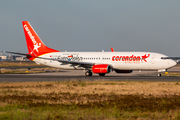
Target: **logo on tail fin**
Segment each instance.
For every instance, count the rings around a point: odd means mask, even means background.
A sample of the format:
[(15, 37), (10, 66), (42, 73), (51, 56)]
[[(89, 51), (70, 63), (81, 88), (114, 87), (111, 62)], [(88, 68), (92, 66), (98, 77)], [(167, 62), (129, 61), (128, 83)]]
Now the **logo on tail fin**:
[(32, 55), (32, 53), (35, 49), (38, 53), (39, 51), (37, 50), (41, 47), (41, 43), (37, 43), (35, 39), (35, 35), (34, 37), (26, 24), (25, 23), (24, 27), (32, 42), (34, 47), (31, 53)]
[(33, 52), (35, 49), (38, 53), (39, 52), (38, 49), (39, 48), (41, 47), (41, 43), (40, 42), (38, 47), (38, 43), (34, 45), (34, 47)]

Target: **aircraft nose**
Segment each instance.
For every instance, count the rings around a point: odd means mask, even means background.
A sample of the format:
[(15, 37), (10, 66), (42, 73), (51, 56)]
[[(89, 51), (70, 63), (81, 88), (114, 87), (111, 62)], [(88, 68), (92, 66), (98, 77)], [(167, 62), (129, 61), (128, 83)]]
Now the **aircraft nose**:
[(170, 60), (169, 63), (170, 66), (172, 67), (176, 65), (177, 64), (174, 60)]

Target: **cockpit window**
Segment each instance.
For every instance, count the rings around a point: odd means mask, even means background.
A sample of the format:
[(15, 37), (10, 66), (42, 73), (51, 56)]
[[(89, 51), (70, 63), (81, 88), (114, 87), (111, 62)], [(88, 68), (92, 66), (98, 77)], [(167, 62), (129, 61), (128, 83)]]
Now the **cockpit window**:
[(161, 57), (161, 59), (166, 60), (168, 58), (166, 57)]

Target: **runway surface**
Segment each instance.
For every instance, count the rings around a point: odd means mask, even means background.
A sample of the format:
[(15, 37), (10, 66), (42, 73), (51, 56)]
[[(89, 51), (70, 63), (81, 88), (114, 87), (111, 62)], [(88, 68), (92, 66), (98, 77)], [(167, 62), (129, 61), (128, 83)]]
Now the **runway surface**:
[[(102, 77), (101, 75), (101, 77), (96, 74), (92, 74), (94, 75), (90, 77), (86, 77), (84, 71), (80, 70), (63, 70), (59, 72), (46, 73), (28, 74), (0, 74), (0, 82), (22, 82), (41, 81), (56, 81), (75, 80), (85, 80), (94, 81), (99, 80), (118, 81), (180, 81), (180, 77), (164, 77), (166, 76), (161, 77), (157, 77), (157, 72), (151, 71), (141, 71), (143, 72), (136, 71), (132, 72), (134, 73), (126, 74), (118, 74), (114, 72), (110, 73), (111, 74), (106, 74), (106, 76)], [(169, 72), (180, 72), (180, 66), (177, 66), (170, 69), (169, 68)]]

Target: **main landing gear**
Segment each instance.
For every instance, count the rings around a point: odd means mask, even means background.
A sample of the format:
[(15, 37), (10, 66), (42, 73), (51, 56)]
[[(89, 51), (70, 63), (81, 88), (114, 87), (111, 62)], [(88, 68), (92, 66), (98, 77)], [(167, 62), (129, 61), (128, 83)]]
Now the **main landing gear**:
[(85, 75), (88, 76), (92, 76), (92, 73), (89, 69), (86, 73), (85, 71)]
[(158, 73), (158, 77), (161, 77), (161, 73)]
[[(89, 70), (85, 72), (85, 75), (88, 76), (92, 76), (92, 72), (93, 71)], [(99, 73), (99, 76), (105, 76), (105, 73)]]

